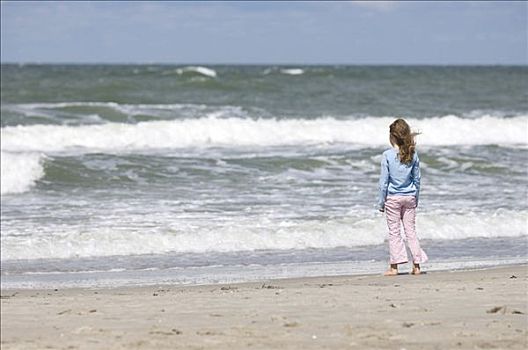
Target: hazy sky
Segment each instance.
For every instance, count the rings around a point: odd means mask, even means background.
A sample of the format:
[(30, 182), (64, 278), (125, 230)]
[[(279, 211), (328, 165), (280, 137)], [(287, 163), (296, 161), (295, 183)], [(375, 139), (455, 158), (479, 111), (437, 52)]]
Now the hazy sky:
[(527, 64), (527, 22), (528, 10), (526, 2), (321, 2), (67, 2), (26, 2), (1, 1), (1, 62), (158, 63), (255, 63), (340, 64)]

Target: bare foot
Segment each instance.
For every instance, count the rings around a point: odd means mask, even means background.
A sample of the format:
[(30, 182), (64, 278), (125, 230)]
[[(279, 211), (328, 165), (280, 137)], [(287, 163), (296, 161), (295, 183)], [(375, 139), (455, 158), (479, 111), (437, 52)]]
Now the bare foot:
[(398, 275), (398, 270), (396, 269), (391, 268), (385, 272), (384, 275), (385, 276), (394, 276)]
[(411, 274), (414, 275), (420, 275), (421, 273), (420, 266), (417, 264), (415, 264), (412, 270)]

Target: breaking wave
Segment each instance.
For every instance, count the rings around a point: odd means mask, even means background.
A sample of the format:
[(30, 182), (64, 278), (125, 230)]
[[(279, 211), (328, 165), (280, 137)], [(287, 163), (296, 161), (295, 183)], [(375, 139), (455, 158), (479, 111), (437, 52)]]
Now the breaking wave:
[[(384, 218), (371, 216), (364, 218), (353, 217), (315, 221), (283, 221), (270, 226), (268, 222), (259, 222), (253, 218), (249, 219), (239, 218), (228, 222), (224, 225), (199, 225), (192, 229), (183, 224), (179, 225), (173, 218), (165, 219), (171, 223), (158, 222), (155, 229), (149, 230), (132, 228), (125, 225), (121, 227), (114, 227), (109, 223), (96, 227), (54, 226), (42, 231), (31, 240), (21, 240), (17, 235), (3, 232), (1, 256), (3, 260), (16, 259), (65, 258), (120, 255), (157, 254), (172, 252), (191, 252), (196, 253), (250, 251), (265, 249), (279, 250), (319, 248), (350, 247), (383, 244), (386, 237), (386, 224)], [(527, 235), (526, 222), (528, 218), (528, 212), (520, 210), (504, 210), (500, 209), (492, 212), (442, 213), (423, 213), (418, 217), (417, 228), (421, 239), (442, 240), (451, 240), (480, 237), (518, 237)], [(123, 217), (123, 221), (134, 221), (132, 217)]]
[[(376, 118), (372, 117), (350, 120), (340, 120), (332, 118), (322, 118), (310, 120), (298, 119), (263, 119), (207, 117), (203, 118), (178, 120), (141, 122), (136, 124), (110, 123), (95, 125), (69, 126), (48, 125), (10, 126), (1, 129), (1, 150), (15, 152), (51, 152), (74, 151), (82, 153), (97, 151), (102, 152), (122, 152), (151, 149), (223, 146), (229, 147), (248, 146), (278, 146), (341, 143), (371, 147), (387, 145), (387, 134), (388, 126), (394, 119), (389, 117)], [(441, 117), (409, 121), (413, 128), (421, 133), (417, 140), (420, 145), (501, 145), (527, 145), (528, 116), (521, 116), (510, 118), (501, 118), (486, 116), (474, 119), (466, 119), (455, 116)]]
[(43, 157), (41, 154), (31, 153), (14, 153), (1, 151), (1, 194), (16, 193), (21, 193), (30, 189), (35, 183), (38, 180), (44, 176), (44, 170), (42, 165)]

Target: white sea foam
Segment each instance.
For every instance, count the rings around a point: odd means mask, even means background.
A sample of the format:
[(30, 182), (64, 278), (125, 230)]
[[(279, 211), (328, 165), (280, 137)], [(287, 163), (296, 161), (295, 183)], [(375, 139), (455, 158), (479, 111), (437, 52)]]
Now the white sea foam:
[(304, 74), (304, 70), (299, 68), (291, 68), (289, 69), (281, 69), (280, 72), (284, 74), (291, 75), (300, 75)]
[[(360, 119), (340, 120), (332, 118), (306, 119), (263, 119), (206, 117), (208, 118), (142, 122), (137, 124), (108, 123), (97, 125), (71, 126), (40, 125), (5, 127), (1, 129), (1, 150), (15, 152), (55, 152), (72, 151), (82, 153), (97, 151), (104, 152), (122, 152), (153, 149), (175, 149), (189, 147), (228, 146), (226, 147), (297, 145), (342, 143), (369, 147), (387, 145), (388, 126), (394, 119), (387, 117), (379, 118), (369, 117)], [(509, 118), (500, 118), (485, 116), (475, 119), (465, 119), (454, 116), (445, 116), (436, 118), (409, 120), (410, 124), (422, 134), (417, 138), (419, 145), (519, 145), (526, 146), (528, 142), (528, 116), (520, 116)]]
[[(168, 252), (186, 252), (203, 253), (211, 251), (222, 252), (247, 251), (262, 249), (296, 249), (348, 247), (383, 244), (387, 234), (386, 222), (382, 216), (365, 215), (365, 218), (354, 217), (317, 221), (312, 220), (300, 221), (277, 221), (266, 217), (256, 218), (239, 217), (223, 224), (216, 222), (198, 222), (190, 223), (186, 221), (179, 222), (177, 218), (157, 219), (153, 229), (138, 229), (124, 225), (113, 227), (116, 223), (108, 223), (98, 226), (47, 226), (33, 232), (31, 237), (19, 236), (18, 231), (11, 233), (7, 227), (2, 232), (1, 256), (3, 260), (18, 259), (57, 258), (167, 253)], [(449, 240), (482, 237), (518, 237), (528, 235), (526, 224), (528, 217), (527, 210), (496, 210), (498, 211), (460, 214), (454, 213), (421, 213), (417, 218), (417, 229), (420, 239)], [(134, 221), (133, 217), (123, 217), (123, 222)]]
[(214, 70), (210, 68), (199, 66), (186, 66), (188, 67), (180, 68), (176, 69), (175, 72), (180, 75), (187, 73), (195, 73), (200, 74), (207, 77), (216, 78), (218, 73)]
[(44, 176), (44, 172), (42, 164), (43, 158), (42, 154), (30, 153), (14, 153), (1, 151), (1, 194), (16, 193), (24, 192), (30, 189), (35, 183), (39, 179)]

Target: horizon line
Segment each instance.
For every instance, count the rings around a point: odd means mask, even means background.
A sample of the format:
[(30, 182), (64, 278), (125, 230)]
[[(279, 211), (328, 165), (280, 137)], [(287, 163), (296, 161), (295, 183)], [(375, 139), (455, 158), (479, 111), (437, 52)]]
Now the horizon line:
[(211, 63), (201, 62), (67, 62), (48, 62), (32, 61), (22, 62), (10, 61), (4, 62), (0, 61), (0, 65), (85, 65), (179, 65), (187, 66), (191, 65), (212, 66), (528, 66), (528, 62), (524, 63), (341, 63), (302, 63), (296, 62), (248, 63), (226, 62)]

